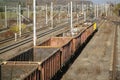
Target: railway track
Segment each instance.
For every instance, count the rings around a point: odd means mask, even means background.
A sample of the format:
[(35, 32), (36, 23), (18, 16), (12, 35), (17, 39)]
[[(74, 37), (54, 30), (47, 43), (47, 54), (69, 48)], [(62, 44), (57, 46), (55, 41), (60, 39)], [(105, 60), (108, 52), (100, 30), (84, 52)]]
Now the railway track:
[[(15, 48), (27, 43), (31, 42), (33, 39), (33, 38), (34, 37), (30, 36), (26, 38), (21, 41), (16, 42), (7, 46), (1, 47), (0, 50), (0, 54), (1, 54)], [(44, 36), (50, 33), (54, 32), (58, 30), (66, 27), (66, 24), (67, 25), (69, 25), (71, 23), (65, 22), (61, 24), (60, 24), (52, 29), (50, 29), (46, 30), (41, 33), (39, 33), (37, 34), (37, 38), (43, 37)], [(76, 19), (75, 20), (74, 18), (73, 23), (75, 23)], [(81, 18), (83, 17), (79, 18), (81, 20), (84, 18)], [(68, 26), (67, 27), (68, 29), (69, 27)]]
[[(30, 37), (28, 37), (24, 39), (21, 41), (19, 41), (13, 44), (11, 44), (7, 46), (0, 48), (0, 54), (1, 54), (15, 48), (30, 42), (34, 39), (33, 38), (32, 36)], [(45, 32), (38, 34), (37, 33), (37, 38), (39, 38), (51, 33), (63, 28), (65, 28), (65, 25), (67, 25), (66, 23), (63, 27), (59, 26), (60, 27), (56, 27), (52, 29), (48, 30)], [(69, 28), (68, 26), (67, 28)]]
[[(3, 40), (0, 40), (0, 44), (3, 44), (10, 41), (14, 40), (14, 36), (12, 36)], [(25, 32), (27, 33), (23, 33), (21, 36), (21, 38), (25, 38), (25, 37), (30, 35), (31, 34), (33, 33), (31, 32)], [(37, 32), (47, 29), (50, 24), (45, 27), (43, 27), (41, 28), (36, 30)], [(66, 20), (63, 20), (63, 22), (66, 22)], [(60, 22), (59, 24), (61, 24)]]
[[(13, 44), (7, 45), (9, 46), (5, 46), (1, 48), (0, 49), (0, 54), (1, 54), (8, 51), (20, 46), (30, 42), (34, 39), (32, 38), (34, 37), (30, 36), (26, 38), (21, 41), (19, 41)], [(66, 25), (70, 24), (67, 22), (68, 23), (64, 23), (52, 29), (48, 30), (47, 30), (44, 32), (37, 34), (37, 38), (40, 38), (46, 35), (56, 31), (63, 28), (66, 28), (64, 27), (69, 28), (68, 26), (66, 27)], [(76, 20), (74, 20), (73, 22), (74, 24)], [(82, 19), (82, 18), (81, 17), (81, 19)], [(64, 25), (64, 26), (63, 27), (63, 25)]]
[(117, 35), (118, 33), (118, 38), (117, 43), (118, 41), (117, 45), (118, 43), (117, 48), (117, 54), (118, 52), (117, 59), (117, 67), (116, 65), (117, 69), (117, 80), (120, 80), (120, 25), (119, 23), (118, 27), (117, 31), (118, 29), (117, 33), (118, 31)]
[(112, 80), (115, 80), (116, 74), (116, 58), (117, 60), (116, 51), (116, 47), (117, 41), (116, 43), (117, 39), (117, 27), (115, 28), (114, 39), (114, 44), (113, 55), (113, 59), (112, 72)]
[[(3, 40), (0, 40), (0, 44), (3, 44), (10, 41), (14, 40), (14, 36), (12, 36), (8, 38)], [(26, 32), (28, 33), (23, 33), (21, 36), (21, 38), (25, 38), (27, 36), (31, 36), (29, 35), (33, 33), (31, 32)], [(37, 32), (41, 31), (39, 30), (44, 30), (48, 27), (44, 27), (36, 30), (38, 31)], [(19, 38), (18, 37), (18, 39), (19, 39)]]
[(113, 56), (112, 69), (112, 75), (111, 80), (120, 80), (120, 76), (119, 78), (120, 74), (120, 58), (119, 60), (120, 54), (120, 48), (119, 50), (120, 46), (120, 41), (119, 43), (120, 39), (120, 35), (119, 30), (120, 32), (120, 26), (118, 25), (116, 26), (115, 27), (114, 40), (114, 45), (113, 52)]

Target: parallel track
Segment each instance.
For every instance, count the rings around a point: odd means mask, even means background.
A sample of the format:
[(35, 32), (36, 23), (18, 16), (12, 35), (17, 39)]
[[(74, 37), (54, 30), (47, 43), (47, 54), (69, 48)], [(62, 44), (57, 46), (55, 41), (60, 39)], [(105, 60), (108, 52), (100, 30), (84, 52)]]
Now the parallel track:
[[(0, 44), (1, 44), (14, 40), (14, 37), (12, 36), (8, 38), (3, 40), (0, 40)], [(26, 32), (28, 33), (24, 33), (21, 35), (21, 39), (23, 36), (23, 38), (33, 33), (31, 32)], [(41, 30), (46, 30), (44, 29), (48, 27), (44, 27), (39, 29), (38, 28), (37, 32)]]
[(112, 69), (113, 67), (112, 71), (113, 69), (112, 74), (112, 80), (115, 80), (116, 72), (116, 61), (117, 57), (116, 54), (116, 50), (117, 38), (117, 27), (116, 26), (115, 31), (114, 35), (115, 33), (114, 38), (114, 44), (113, 57), (113, 64), (112, 67), (113, 65)]
[[(19, 41), (13, 44), (11, 44), (7, 46), (0, 48), (0, 54), (1, 54), (8, 51), (20, 46), (33, 41), (33, 37), (31, 36), (32, 37), (28, 37), (24, 39), (21, 41)], [(70, 28), (67, 26), (67, 27), (65, 26), (69, 24), (70, 23), (65, 23), (61, 25), (59, 25), (59, 26), (52, 29), (48, 30), (45, 32), (38, 34), (37, 33), (37, 38), (40, 38), (46, 35), (56, 31), (62, 29), (66, 27), (66, 28)], [(74, 20), (73, 22), (74, 24), (76, 20)], [(80, 21), (82, 19), (81, 17)]]
[[(1, 44), (14, 40), (14, 36), (12, 36), (3, 40), (0, 40), (0, 44)], [(20, 36), (24, 38), (25, 37), (33, 33), (31, 32), (26, 32), (28, 33), (24, 33)], [(48, 28), (48, 26), (35, 30), (38, 32), (42, 30), (46, 30), (44, 29)], [(65, 20), (62, 21), (65, 22), (66, 22), (66, 18)], [(61, 24), (60, 22), (58, 25)], [(44, 23), (43, 20), (42, 22)], [(49, 25), (50, 25), (50, 24), (49, 23)]]
[[(33, 41), (33, 37), (28, 37), (26, 38), (21, 41), (19, 41), (13, 44), (11, 44), (7, 46), (0, 48), (0, 54), (1, 54), (15, 48), (30, 42)], [(61, 29), (66, 27), (65, 24), (66, 25), (67, 25), (69, 24), (67, 23), (64, 24), (64, 26), (60, 27), (62, 26), (59, 26), (54, 28), (46, 31), (46, 32), (41, 33), (37, 35), (37, 38), (39, 38), (51, 33)], [(67, 27), (67, 28), (70, 28), (68, 26)], [(74, 20), (74, 22), (75, 22), (75, 21)]]

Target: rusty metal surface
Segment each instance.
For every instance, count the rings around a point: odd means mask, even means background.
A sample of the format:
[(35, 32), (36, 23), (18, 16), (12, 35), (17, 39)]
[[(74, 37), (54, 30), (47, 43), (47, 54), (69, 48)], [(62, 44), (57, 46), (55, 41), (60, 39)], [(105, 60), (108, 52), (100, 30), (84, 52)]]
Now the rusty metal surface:
[(60, 51), (56, 51), (56, 53), (52, 55), (44, 61), (42, 63), (42, 74), (41, 72), (42, 76), (42, 80), (50, 80), (58, 71), (59, 69), (60, 71), (61, 63), (61, 56)]
[(30, 49), (25, 52), (21, 53), (10, 59), (8, 60), (11, 61), (33, 61), (33, 49)]
[(45, 48), (41, 47), (43, 48), (35, 48), (34, 51), (35, 49), (34, 57), (34, 61), (41, 61), (48, 57), (52, 54), (57, 50), (59, 49), (57, 48)]
[(71, 40), (73, 38), (65, 37), (53, 37), (48, 40), (42, 43), (40, 46), (52, 46), (50, 47), (55, 46), (61, 47), (62, 46)]
[(21, 64), (5, 64), (1, 66), (1, 79), (4, 80), (21, 80), (25, 79), (28, 75), (32, 74), (32, 72), (36, 71), (38, 67), (38, 65), (36, 64), (23, 64), (19, 63)]
[(63, 46), (61, 50), (62, 51), (61, 56), (61, 65), (64, 65), (72, 55), (73, 51), (72, 53), (72, 41), (70, 41), (70, 42)]
[[(37, 70), (40, 66), (41, 74), (40, 72), (41, 76), (41, 79), (44, 80), (49, 80), (59, 71), (63, 64), (64, 65), (74, 53), (77, 48), (85, 42), (88, 37), (93, 31), (93, 29), (91, 30), (92, 25), (91, 27), (87, 28), (81, 33), (78, 36), (74, 37), (53, 37), (45, 42), (39, 46), (34, 47), (33, 62), (33, 63), (30, 62), (26, 63), (28, 62), (12, 62), (6, 65), (2, 65), (2, 79), (6, 80), (11, 79), (15, 80), (17, 79), (21, 79), (19, 80), (26, 78), (28, 80), (29, 80), (30, 76), (32, 75), (33, 77), (33, 79), (31, 80), (36, 80), (37, 78), (35, 77), (40, 74), (38, 73), (38, 75), (36, 69)], [(25, 57), (24, 54), (22, 57), (26, 58)], [(24, 59), (22, 58), (20, 57), (20, 59)], [(31, 64), (27, 64), (29, 63), (30, 63)], [(38, 65), (39, 62), (39, 67)], [(33, 74), (31, 74), (32, 72)], [(8, 75), (5, 75), (6, 74)]]

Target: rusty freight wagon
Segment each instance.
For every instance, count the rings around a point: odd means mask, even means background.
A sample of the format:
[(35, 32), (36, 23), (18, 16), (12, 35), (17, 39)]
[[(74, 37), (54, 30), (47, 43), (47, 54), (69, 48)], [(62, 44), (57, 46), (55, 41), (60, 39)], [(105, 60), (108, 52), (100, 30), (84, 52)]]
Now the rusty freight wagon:
[[(34, 49), (35, 51), (33, 59), (34, 59), (33, 62), (28, 62), (30, 61), (26, 62), (23, 61), (19, 62), (17, 61), (7, 62), (3, 65), (2, 66), (2, 80), (6, 80), (10, 79), (17, 80), (49, 80), (60, 70), (61, 66), (65, 61), (66, 60), (67, 62), (68, 57), (67, 52), (69, 48), (70, 50), (70, 44), (69, 46), (71, 39), (72, 38), (58, 38), (54, 37), (56, 38), (52, 38), (47, 41), (39, 46), (36, 46)], [(53, 42), (52, 44), (53, 40), (55, 40), (54, 44)], [(7, 74), (9, 75), (4, 75)], [(62, 48), (63, 48), (64, 48), (63, 50)], [(61, 48), (62, 50), (61, 52)], [(62, 56), (64, 57), (61, 57)]]
[(29, 48), (31, 49), (28, 49), (25, 51), (16, 55), (15, 53), (14, 57), (9, 58), (7, 61), (33, 61), (33, 48)]
[[(21, 74), (18, 73), (20, 72), (20, 73), (24, 74), (24, 78), (22, 74), (22, 78), (22, 79), (19, 80), (23, 80), (49, 80), (56, 75), (56, 74), (66, 63), (75, 52), (79, 47), (84, 45), (88, 39), (92, 36), (97, 29), (93, 23), (92, 25), (86, 28), (80, 33), (77, 36), (73, 37), (53, 37), (39, 45), (30, 50), (30, 51), (28, 50), (29, 53), (24, 53), (20, 55), (13, 59), (10, 60), (13, 62), (10, 62), (1, 66), (2, 73), (0, 74), (4, 74), (2, 76), (2, 78), (5, 77), (9, 76), (11, 73), (14, 79), (14, 76), (18, 78), (18, 80), (20, 75), (21, 76)], [(15, 66), (17, 70), (16, 72), (19, 74), (16, 74), (14, 72), (10, 72), (14, 70), (13, 67)], [(7, 74), (3, 72), (8, 71), (8, 74), (9, 75), (4, 75)], [(15, 60), (17, 61), (21, 60), (21, 62), (14, 62)], [(26, 59), (28, 55), (28, 57), (30, 58)], [(10, 68), (9, 70), (8, 65)], [(25, 67), (24, 69), (22, 68)], [(8, 68), (8, 70), (6, 69)], [(25, 61), (27, 62), (24, 62)]]
[(89, 39), (94, 33), (95, 32), (97, 31), (97, 28), (94, 28), (94, 24), (90, 25), (92, 26), (87, 27), (80, 33), (72, 39), (73, 46), (72, 47), (73, 52), (75, 52), (75, 50), (79, 48), (79, 47), (84, 45), (86, 43), (87, 39)]
[[(73, 51), (73, 53), (76, 49), (77, 48), (81, 45), (83, 44), (81, 43), (84, 43), (87, 37), (87, 36), (92, 35), (90, 34), (94, 31), (93, 28), (93, 23), (92, 25), (86, 28), (83, 28), (81, 32), (76, 36), (74, 37), (69, 37), (73, 39), (72, 43), (73, 41), (72, 45), (73, 43), (73, 49), (72, 47)], [(31, 48), (27, 50), (22, 53), (16, 54), (15, 53), (14, 57), (9, 58), (8, 61), (33, 61), (33, 48)], [(47, 45), (49, 45), (49, 43), (51, 39), (49, 39), (49, 40), (44, 42), (41, 44), (42, 46)], [(50, 44), (54, 45), (53, 42)], [(60, 42), (55, 42), (58, 43), (60, 44)], [(62, 44), (63, 44), (63, 43), (62, 42)]]
[(40, 80), (40, 71), (38, 65), (38, 63), (32, 62), (3, 62), (3, 64), (1, 66), (1, 80)]
[[(90, 25), (92, 26), (87, 27), (84, 31), (77, 36), (75, 37), (53, 37), (51, 38), (47, 41), (46, 41), (39, 46), (36, 46), (34, 49), (34, 61), (40, 61), (41, 61), (41, 71), (41, 76), (42, 80), (49, 80), (59, 71), (61, 67), (65, 65), (65, 63), (69, 60), (72, 55), (74, 55), (76, 49), (78, 49), (78, 47), (84, 45), (82, 44), (86, 43), (87, 39), (97, 30), (93, 28), (94, 26), (95, 25)], [(43, 57), (42, 62), (41, 59), (41, 57), (42, 59)]]
[(53, 77), (54, 77), (55, 74), (61, 69), (62, 65), (64, 65), (70, 57), (72, 51), (71, 48), (72, 50), (71, 46), (72, 46), (71, 42), (72, 38), (62, 37), (53, 37), (51, 38), (47, 41), (46, 41), (42, 44), (40, 46), (36, 46), (34, 49), (34, 61), (38, 61), (36, 62), (40, 61), (41, 63), (41, 74), (42, 74), (41, 76), (42, 80), (49, 80)]

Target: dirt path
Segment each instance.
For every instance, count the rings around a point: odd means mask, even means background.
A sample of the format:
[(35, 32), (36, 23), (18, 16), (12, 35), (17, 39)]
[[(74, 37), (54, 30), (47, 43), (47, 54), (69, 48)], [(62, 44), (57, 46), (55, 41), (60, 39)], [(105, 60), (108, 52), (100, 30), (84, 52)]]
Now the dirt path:
[(70, 68), (62, 78), (61, 80), (109, 80), (109, 75), (110, 61), (113, 48), (114, 34), (115, 27), (113, 23), (106, 21), (99, 29), (98, 31), (91, 40), (86, 46), (82, 52), (72, 65)]

